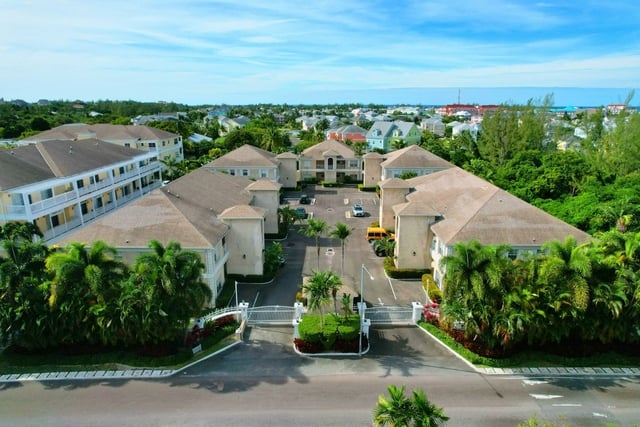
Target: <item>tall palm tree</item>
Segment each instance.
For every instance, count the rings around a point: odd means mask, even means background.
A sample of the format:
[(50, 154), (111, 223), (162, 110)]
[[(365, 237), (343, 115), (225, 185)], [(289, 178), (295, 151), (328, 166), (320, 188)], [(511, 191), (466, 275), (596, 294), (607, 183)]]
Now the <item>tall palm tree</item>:
[(329, 232), (329, 237), (335, 238), (340, 240), (341, 246), (341, 275), (344, 276), (344, 268), (345, 246), (346, 242), (352, 233), (353, 228), (349, 228), (345, 223), (339, 222), (334, 225), (333, 229)]
[(310, 310), (319, 310), (321, 319), (321, 327), (324, 328), (324, 314), (323, 307), (331, 301), (332, 296), (342, 285), (340, 278), (332, 271), (317, 271), (313, 270), (311, 276), (302, 286), (303, 290), (308, 296), (308, 305)]
[(407, 426), (434, 427), (443, 425), (449, 418), (442, 409), (437, 407), (428, 400), (423, 390), (419, 389), (413, 390), (411, 398), (407, 398), (404, 393), (405, 387), (398, 387), (394, 385), (389, 385), (388, 390), (390, 398), (389, 399), (381, 395), (378, 397), (378, 401), (373, 413), (373, 422), (375, 426), (387, 426), (396, 427)]
[(307, 237), (315, 239), (316, 248), (317, 254), (317, 268), (320, 268), (319, 264), (320, 256), (320, 249), (319, 240), (322, 234), (326, 231), (327, 227), (327, 222), (320, 220), (312, 219), (308, 219), (307, 226), (301, 230), (302, 234)]

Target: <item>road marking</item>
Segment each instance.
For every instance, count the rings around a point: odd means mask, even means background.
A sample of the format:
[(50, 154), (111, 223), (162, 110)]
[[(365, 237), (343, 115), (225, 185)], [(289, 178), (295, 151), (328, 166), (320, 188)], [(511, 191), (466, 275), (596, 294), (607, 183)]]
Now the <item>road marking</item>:
[(582, 404), (576, 404), (569, 403), (565, 404), (552, 404), (553, 407), (582, 407)]
[(347, 205), (349, 204), (349, 200), (350, 199), (346, 198), (344, 199), (343, 200), (344, 204)]
[(393, 286), (392, 283), (391, 279), (390, 278), (388, 279), (389, 285), (390, 287), (394, 297), (394, 301), (395, 299), (397, 302), (397, 297)]
[(534, 385), (547, 384), (548, 382), (549, 381), (533, 380), (523, 380), (523, 383), (526, 385)]
[(260, 292), (259, 290), (256, 294), (256, 296), (253, 303), (253, 307), (255, 307), (257, 305), (257, 301), (259, 297), (260, 293)]
[(528, 394), (532, 397), (539, 400), (547, 400), (552, 399), (561, 398), (564, 396), (560, 395), (556, 395), (538, 394)]
[(598, 412), (593, 412), (593, 416), (596, 417), (608, 418), (609, 417), (605, 414), (597, 413)]

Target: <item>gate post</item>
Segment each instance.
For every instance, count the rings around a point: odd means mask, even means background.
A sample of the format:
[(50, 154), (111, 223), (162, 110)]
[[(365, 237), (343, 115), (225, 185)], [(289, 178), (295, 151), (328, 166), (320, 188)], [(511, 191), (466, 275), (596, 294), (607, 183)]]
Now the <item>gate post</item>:
[(249, 303), (245, 302), (241, 302), (238, 306), (239, 306), (241, 313), (241, 320), (245, 320), (245, 322), (248, 318), (248, 311)]
[(295, 302), (294, 305), (294, 320), (298, 319), (298, 320), (302, 318), (304, 305), (300, 302)]
[(416, 324), (421, 320), (423, 311), (423, 307), (422, 303), (418, 302), (412, 302), (412, 310), (413, 308), (412, 315), (412, 321), (414, 325)]

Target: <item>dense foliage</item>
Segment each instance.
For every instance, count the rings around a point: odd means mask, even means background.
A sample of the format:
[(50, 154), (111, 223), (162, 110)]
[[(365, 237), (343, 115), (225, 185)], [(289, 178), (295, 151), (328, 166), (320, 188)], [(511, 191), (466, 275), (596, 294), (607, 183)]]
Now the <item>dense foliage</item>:
[(563, 242), (549, 242), (542, 253), (523, 259), (510, 260), (508, 246), (483, 246), (474, 241), (455, 245), (454, 254), (442, 259), (447, 271), (441, 309), (440, 326), (454, 335), (460, 336), (476, 350), (494, 358), (525, 347), (559, 349), (563, 352), (573, 351), (577, 354), (615, 348), (630, 351), (637, 349), (640, 341), (640, 234), (614, 230), (597, 236), (596, 240), (579, 245), (572, 237)]
[(155, 240), (150, 243), (150, 252), (139, 256), (130, 269), (118, 260), (115, 249), (98, 240), (89, 248), (80, 243), (71, 243), (65, 248), (47, 247), (37, 236), (39, 231), (30, 224), (9, 223), (0, 229), (0, 240), (4, 250), (0, 258), (0, 339), (3, 343), (30, 350), (65, 347), (102, 346), (111, 347), (180, 342), (190, 319), (197, 316), (211, 298), (211, 289), (200, 280), (204, 266), (196, 252), (182, 250), (178, 242), (171, 242), (165, 247)]

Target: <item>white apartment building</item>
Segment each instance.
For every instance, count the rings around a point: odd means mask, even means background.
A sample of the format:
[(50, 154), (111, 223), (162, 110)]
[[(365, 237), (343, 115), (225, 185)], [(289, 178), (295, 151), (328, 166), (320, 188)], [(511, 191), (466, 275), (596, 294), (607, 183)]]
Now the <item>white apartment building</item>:
[(51, 243), (73, 230), (83, 226), (94, 219), (161, 186), (162, 178), (162, 166), (155, 151), (142, 151), (113, 144), (94, 139), (83, 139), (77, 141), (53, 140), (24, 145), (10, 150), (0, 150), (0, 225), (12, 221), (31, 222), (38, 226), (47, 241)]

